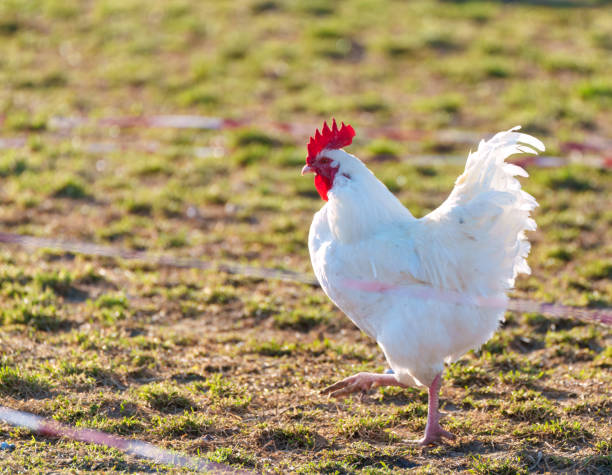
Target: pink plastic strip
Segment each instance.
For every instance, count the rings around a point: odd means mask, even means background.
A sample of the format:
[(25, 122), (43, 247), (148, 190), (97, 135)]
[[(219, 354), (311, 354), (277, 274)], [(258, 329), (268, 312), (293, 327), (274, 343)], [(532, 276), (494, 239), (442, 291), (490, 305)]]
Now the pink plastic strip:
[(120, 450), (128, 454), (147, 459), (159, 464), (187, 468), (198, 471), (225, 474), (251, 474), (255, 472), (236, 469), (230, 466), (185, 455), (167, 450), (139, 440), (123, 438), (92, 429), (79, 429), (64, 425), (52, 420), (46, 419), (27, 412), (19, 411), (2, 406), (0, 406), (0, 420), (10, 425), (25, 428), (44, 436), (53, 437), (64, 437), (72, 440), (106, 446)]

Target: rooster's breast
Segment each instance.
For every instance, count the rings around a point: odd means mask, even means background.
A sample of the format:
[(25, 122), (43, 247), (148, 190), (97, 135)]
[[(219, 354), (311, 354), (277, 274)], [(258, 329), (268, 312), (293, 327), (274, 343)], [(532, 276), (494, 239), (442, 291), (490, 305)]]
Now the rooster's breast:
[(315, 274), (322, 288), (328, 297), (363, 331), (370, 336), (377, 339), (380, 328), (380, 310), (384, 305), (385, 297), (377, 292), (365, 293), (351, 288), (349, 282), (359, 280), (373, 280), (375, 269), (367, 254), (364, 254), (357, 243), (344, 243), (335, 239), (328, 223), (326, 205), (314, 216), (309, 235), (309, 248), (311, 260)]

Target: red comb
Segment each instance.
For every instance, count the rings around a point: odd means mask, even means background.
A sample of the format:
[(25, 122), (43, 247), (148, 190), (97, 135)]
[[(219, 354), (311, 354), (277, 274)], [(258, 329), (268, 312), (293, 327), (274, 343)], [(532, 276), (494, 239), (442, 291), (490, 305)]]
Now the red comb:
[(333, 119), (331, 129), (325, 121), (321, 132), (317, 129), (314, 137), (311, 137), (307, 147), (308, 151), (308, 156), (306, 160), (307, 164), (310, 165), (313, 159), (324, 149), (338, 149), (350, 145), (355, 134), (353, 127), (342, 122), (340, 129), (339, 130), (335, 119)]

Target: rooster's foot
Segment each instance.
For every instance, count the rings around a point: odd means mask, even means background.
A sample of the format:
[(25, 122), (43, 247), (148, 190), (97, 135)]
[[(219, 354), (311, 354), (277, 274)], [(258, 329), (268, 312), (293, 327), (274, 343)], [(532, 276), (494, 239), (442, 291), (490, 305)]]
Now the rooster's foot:
[(411, 441), (411, 443), (416, 445), (425, 446), (435, 444), (439, 444), (443, 443), (443, 438), (454, 440), (456, 437), (455, 435), (443, 429), (439, 423), (431, 427), (427, 425), (424, 437), (418, 440)]
[(432, 444), (441, 444), (443, 438), (451, 439), (455, 439), (455, 436), (441, 427), (439, 422), (441, 415), (438, 408), (439, 406), (439, 391), (441, 383), (441, 372), (433, 380), (428, 389), (428, 415), (424, 438), (412, 442), (422, 446), (426, 446)]
[(320, 394), (329, 395), (334, 397), (338, 397), (357, 392), (365, 393), (366, 392), (373, 388), (384, 386), (405, 386), (398, 382), (393, 374), (381, 374), (362, 372), (344, 379), (322, 390)]

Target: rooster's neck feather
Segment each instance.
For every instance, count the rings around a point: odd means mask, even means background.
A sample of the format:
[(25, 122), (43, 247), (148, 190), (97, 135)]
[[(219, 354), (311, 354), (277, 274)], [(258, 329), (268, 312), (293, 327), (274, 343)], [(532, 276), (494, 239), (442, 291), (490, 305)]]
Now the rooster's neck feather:
[(414, 219), (410, 213), (402, 204), (372, 172), (357, 158), (341, 150), (328, 153), (329, 157), (337, 161), (340, 166), (332, 187), (328, 194), (329, 200), (326, 206), (328, 210), (327, 214), (331, 231), (337, 239), (343, 242), (350, 242), (365, 238), (380, 231), (386, 225)]

